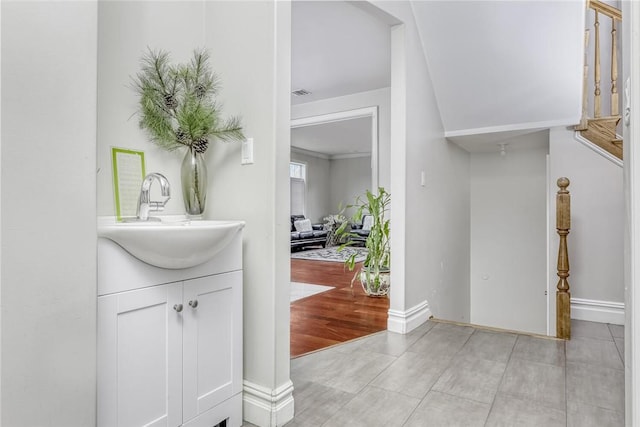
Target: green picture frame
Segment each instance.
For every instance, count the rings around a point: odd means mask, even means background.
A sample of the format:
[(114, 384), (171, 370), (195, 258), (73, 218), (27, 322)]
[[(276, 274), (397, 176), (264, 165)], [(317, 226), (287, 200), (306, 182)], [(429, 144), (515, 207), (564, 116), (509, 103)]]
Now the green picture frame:
[(112, 147), (111, 151), (115, 209), (115, 214), (117, 221), (121, 221), (127, 217), (132, 217), (136, 215), (137, 205), (141, 184), (146, 174), (145, 169), (145, 155), (143, 151), (134, 150), (116, 147)]

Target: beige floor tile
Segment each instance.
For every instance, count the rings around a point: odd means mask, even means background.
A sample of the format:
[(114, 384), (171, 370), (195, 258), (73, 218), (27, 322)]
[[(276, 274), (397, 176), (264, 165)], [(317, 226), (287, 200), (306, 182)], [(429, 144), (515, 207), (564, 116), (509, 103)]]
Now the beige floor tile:
[(567, 406), (567, 427), (624, 427), (624, 413), (610, 410), (580, 403), (581, 402), (570, 402)]
[(613, 341), (613, 336), (607, 324), (572, 319), (571, 324), (571, 337), (573, 338), (577, 337), (599, 339)]
[(419, 354), (407, 352), (400, 357), (376, 378), (372, 381), (372, 385), (418, 398), (423, 398), (445, 370), (451, 362), (451, 358), (446, 356), (441, 356), (425, 357)]
[(291, 378), (294, 384), (295, 417), (286, 427), (341, 426), (385, 427), (462, 426), (552, 426), (609, 427), (622, 426), (624, 422), (624, 372), (623, 368), (624, 330), (616, 325), (596, 324), (592, 322), (573, 321), (573, 339), (567, 342), (509, 333), (502, 333), (430, 320), (406, 336), (385, 332), (291, 360)]
[(466, 356), (464, 357), (456, 357), (452, 362), (449, 367), (440, 377), (432, 389), (433, 390), (484, 403), (491, 403), (493, 400), (503, 375), (506, 368), (506, 363), (487, 360), (480, 358)]
[(492, 408), (485, 426), (490, 427), (560, 427), (566, 425), (566, 415), (564, 411), (548, 407), (526, 400), (498, 394)]
[(575, 337), (566, 342), (566, 354), (567, 362), (571, 362), (582, 363), (606, 367), (616, 369), (623, 369), (623, 365), (621, 359), (614, 341), (610, 341), (586, 338)]
[(566, 406), (565, 395), (565, 368), (558, 366), (545, 364), (512, 358), (509, 363), (499, 389), (500, 393), (522, 399), (536, 402), (544, 406), (551, 407), (561, 410), (564, 410)]
[(523, 335), (519, 335), (511, 357), (541, 363), (550, 364), (558, 366), (564, 366), (565, 362), (565, 342), (561, 340), (556, 340)]
[(616, 369), (578, 363), (567, 362), (566, 373), (567, 402), (578, 402), (619, 412), (624, 411), (624, 371)]
[(484, 425), (488, 415), (491, 405), (470, 400), (434, 391), (430, 391), (420, 404), (403, 427), (447, 426), (450, 427), (480, 427)]
[(420, 403), (419, 399), (413, 398), (397, 393), (373, 387), (367, 387), (326, 422), (322, 427), (363, 427), (382, 426), (387, 427), (402, 426), (411, 414)]
[(611, 333), (614, 338), (624, 338), (624, 326), (620, 325), (608, 324), (608, 327)]
[(472, 356), (500, 362), (507, 362), (511, 354), (516, 341), (517, 335), (505, 333), (499, 333), (477, 330), (473, 334), (465, 344), (458, 354), (461, 355), (472, 355)]

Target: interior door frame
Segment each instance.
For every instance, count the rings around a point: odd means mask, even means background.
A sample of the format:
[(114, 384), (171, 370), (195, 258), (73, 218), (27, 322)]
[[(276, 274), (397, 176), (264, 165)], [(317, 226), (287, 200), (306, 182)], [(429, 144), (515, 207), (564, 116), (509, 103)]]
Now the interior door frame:
[(291, 129), (314, 125), (324, 124), (360, 118), (371, 118), (371, 191), (375, 192), (378, 187), (379, 178), (378, 174), (379, 168), (378, 158), (379, 142), (378, 106), (366, 107), (343, 111), (318, 115), (295, 119), (291, 119)]

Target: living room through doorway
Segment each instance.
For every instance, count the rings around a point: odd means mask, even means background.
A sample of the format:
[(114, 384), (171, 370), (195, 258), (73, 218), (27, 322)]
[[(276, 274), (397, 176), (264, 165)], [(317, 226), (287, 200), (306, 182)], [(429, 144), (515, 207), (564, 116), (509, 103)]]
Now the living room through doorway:
[[(291, 141), (291, 165), (290, 169), (292, 229), (291, 244), (291, 356), (296, 357), (310, 352), (386, 329), (389, 298), (373, 298), (365, 295), (357, 280), (351, 285), (354, 273), (346, 269), (342, 261), (345, 257), (327, 234), (327, 224), (340, 215), (349, 220), (353, 212), (345, 207), (366, 191), (377, 185), (377, 107), (371, 107), (343, 113), (316, 116), (292, 122)], [(349, 249), (364, 252), (364, 248)]]

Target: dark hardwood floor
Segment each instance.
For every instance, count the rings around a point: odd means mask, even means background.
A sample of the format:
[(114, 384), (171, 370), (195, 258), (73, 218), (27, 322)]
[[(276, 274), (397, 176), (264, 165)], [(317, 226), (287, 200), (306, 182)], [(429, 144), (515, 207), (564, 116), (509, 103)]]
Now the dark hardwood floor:
[(386, 329), (389, 301), (387, 297), (366, 297), (358, 280), (351, 289), (350, 283), (353, 273), (344, 268), (343, 263), (291, 259), (291, 281), (323, 285), (334, 286), (334, 289), (299, 300), (291, 303), (291, 358), (296, 357), (326, 347), (381, 331)]

